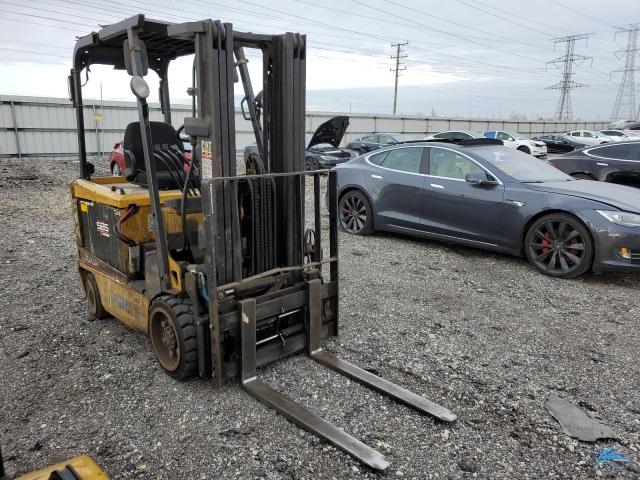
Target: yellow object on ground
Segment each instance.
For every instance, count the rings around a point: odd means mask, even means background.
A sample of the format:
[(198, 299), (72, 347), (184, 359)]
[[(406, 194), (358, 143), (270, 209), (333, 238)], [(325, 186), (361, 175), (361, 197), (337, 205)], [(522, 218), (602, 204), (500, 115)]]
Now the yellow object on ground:
[(61, 472), (72, 468), (77, 476), (83, 480), (108, 480), (109, 478), (106, 474), (90, 457), (84, 455), (78, 456), (68, 460), (41, 470), (27, 474), (16, 479), (17, 480), (48, 480), (53, 472), (57, 471)]

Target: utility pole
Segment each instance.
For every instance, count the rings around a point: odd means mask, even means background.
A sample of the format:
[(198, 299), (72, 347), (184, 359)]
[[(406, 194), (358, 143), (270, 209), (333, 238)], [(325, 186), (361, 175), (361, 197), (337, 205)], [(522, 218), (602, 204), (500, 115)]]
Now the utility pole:
[(635, 83), (634, 72), (640, 69), (636, 64), (636, 59), (639, 54), (638, 41), (638, 33), (640, 30), (640, 23), (636, 23), (623, 26), (615, 26), (616, 30), (614, 34), (614, 41), (618, 33), (627, 33), (628, 37), (626, 49), (614, 52), (618, 59), (622, 59), (623, 53), (625, 57), (625, 64), (623, 68), (611, 72), (611, 74), (618, 73), (622, 73), (622, 77), (617, 97), (615, 101), (613, 111), (611, 117), (611, 122), (618, 120), (637, 120), (640, 115), (640, 110), (636, 110)]
[(393, 114), (396, 115), (397, 103), (398, 77), (399, 79), (400, 71), (406, 70), (406, 66), (401, 68), (401, 63), (403, 58), (407, 58), (407, 54), (401, 55), (402, 51), (402, 47), (408, 45), (408, 42), (401, 43), (393, 44), (391, 46), (396, 48), (396, 52), (395, 56), (391, 55), (390, 59), (395, 59), (395, 68), (390, 69), (390, 71), (395, 71), (394, 101), (393, 102)]
[(592, 60), (592, 57), (574, 54), (575, 43), (580, 40), (585, 40), (585, 45), (592, 33), (587, 34), (571, 35), (552, 39), (554, 42), (554, 51), (558, 44), (566, 43), (565, 55), (546, 63), (552, 64), (558, 68), (562, 65), (562, 77), (560, 82), (546, 88), (551, 89), (556, 89), (561, 90), (561, 94), (555, 115), (555, 119), (560, 120), (570, 120), (573, 118), (571, 98), (571, 89), (588, 86), (573, 80), (574, 70), (574, 65), (580, 65), (587, 60)]

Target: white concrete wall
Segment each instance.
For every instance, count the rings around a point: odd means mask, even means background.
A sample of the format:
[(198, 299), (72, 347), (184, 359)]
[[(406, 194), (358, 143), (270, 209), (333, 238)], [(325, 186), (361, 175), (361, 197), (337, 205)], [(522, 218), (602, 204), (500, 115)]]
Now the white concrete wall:
[[(75, 113), (68, 99), (36, 97), (0, 96), (0, 156), (16, 156), (39, 157), (74, 158), (77, 154)], [(606, 128), (608, 122), (515, 122), (507, 120), (496, 120), (360, 114), (351, 114), (350, 125), (343, 143), (371, 132), (392, 132), (403, 133), (418, 139), (435, 132), (450, 130), (483, 131), (496, 129), (518, 132), (526, 136), (532, 136), (543, 133), (562, 132), (579, 129), (596, 130)], [(116, 142), (121, 141), (127, 124), (138, 119), (134, 102), (104, 102), (102, 108), (96, 100), (85, 100), (85, 120), (87, 151), (93, 157), (100, 151), (108, 153)], [(240, 112), (235, 111), (237, 150), (254, 141), (250, 123), (244, 120)], [(306, 118), (306, 130), (310, 134), (322, 123), (332, 117), (343, 113), (321, 112), (308, 112)], [(190, 105), (172, 105), (173, 125), (178, 128), (183, 122), (183, 117), (191, 115)], [(159, 105), (151, 104), (151, 116), (152, 120), (162, 120)], [(97, 121), (95, 113), (100, 114)]]

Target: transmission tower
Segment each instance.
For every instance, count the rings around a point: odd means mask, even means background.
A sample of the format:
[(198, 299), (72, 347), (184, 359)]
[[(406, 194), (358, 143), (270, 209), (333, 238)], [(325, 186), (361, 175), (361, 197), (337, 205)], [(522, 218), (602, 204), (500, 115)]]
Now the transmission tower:
[(406, 70), (406, 66), (401, 68), (402, 60), (408, 56), (406, 54), (402, 55), (402, 48), (408, 44), (408, 42), (391, 44), (392, 47), (396, 47), (396, 55), (391, 55), (391, 59), (395, 59), (395, 68), (390, 69), (390, 71), (395, 71), (394, 101), (393, 102), (393, 114), (396, 114), (397, 98), (398, 82), (400, 71)]
[(627, 48), (615, 52), (616, 58), (621, 59), (625, 55), (625, 64), (623, 68), (611, 72), (611, 74), (618, 73), (622, 73), (622, 77), (617, 97), (615, 101), (611, 118), (611, 122), (618, 120), (637, 120), (640, 115), (640, 110), (636, 111), (636, 104), (634, 72), (640, 69), (636, 64), (636, 60), (639, 54), (640, 50), (637, 45), (638, 41), (638, 33), (640, 30), (640, 24), (636, 23), (623, 26), (617, 26), (614, 36), (614, 40), (619, 33), (628, 33)]
[(573, 80), (574, 70), (574, 65), (580, 65), (587, 60), (592, 60), (592, 57), (575, 54), (574, 52), (576, 41), (585, 40), (585, 45), (592, 33), (587, 34), (571, 35), (552, 39), (554, 42), (554, 50), (560, 44), (566, 44), (564, 55), (546, 63), (562, 69), (562, 74), (561, 81), (546, 88), (562, 90), (555, 115), (556, 120), (570, 120), (573, 118), (571, 98), (571, 89), (588, 86)]

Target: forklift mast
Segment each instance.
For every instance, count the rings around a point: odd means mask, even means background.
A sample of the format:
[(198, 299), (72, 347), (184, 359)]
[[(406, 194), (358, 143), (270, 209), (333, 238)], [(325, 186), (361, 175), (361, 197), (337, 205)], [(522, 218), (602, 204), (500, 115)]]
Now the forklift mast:
[[(149, 224), (155, 231), (155, 245), (145, 245), (145, 276), (127, 284), (145, 296), (148, 305), (159, 297), (189, 298), (193, 304), (198, 356), (198, 374), (212, 379), (217, 387), (236, 377), (247, 392), (302, 427), (333, 444), (373, 468), (383, 470), (390, 464), (383, 455), (266, 385), (257, 379), (257, 368), (303, 351), (313, 360), (414, 409), (450, 423), (457, 418), (451, 411), (322, 350), (322, 339), (338, 335), (339, 313), (338, 237), (336, 171), (327, 172), (329, 256), (323, 255), (322, 240), (321, 188), (325, 171), (305, 172), (306, 36), (295, 33), (268, 35), (235, 31), (230, 23), (211, 20), (174, 24), (148, 20), (141, 14), (77, 40), (69, 86), (77, 113), (81, 179), (90, 180), (93, 172), (86, 158), (80, 72), (93, 63), (105, 63), (127, 71), (131, 77), (131, 88), (136, 98), (151, 214)], [(165, 123), (172, 122), (167, 75), (170, 60), (185, 55), (194, 55), (194, 115), (184, 119), (184, 133), (190, 137), (194, 150), (181, 199), (162, 201), (157, 175), (152, 134), (145, 77), (150, 68), (160, 76), (160, 97)], [(234, 87), (239, 72), (261, 161), (246, 174), (237, 174)], [(245, 48), (262, 52), (262, 99), (258, 108), (248, 71)], [(182, 249), (175, 249), (175, 234), (168, 232), (162, 215), (170, 208), (182, 212), (183, 237), (195, 238)], [(305, 230), (305, 188), (311, 183), (313, 227)], [(200, 173), (200, 196), (187, 198), (191, 169)], [(186, 211), (202, 212), (202, 223), (188, 222), (185, 215)], [(95, 264), (83, 263), (91, 269), (101, 261), (85, 253)]]

